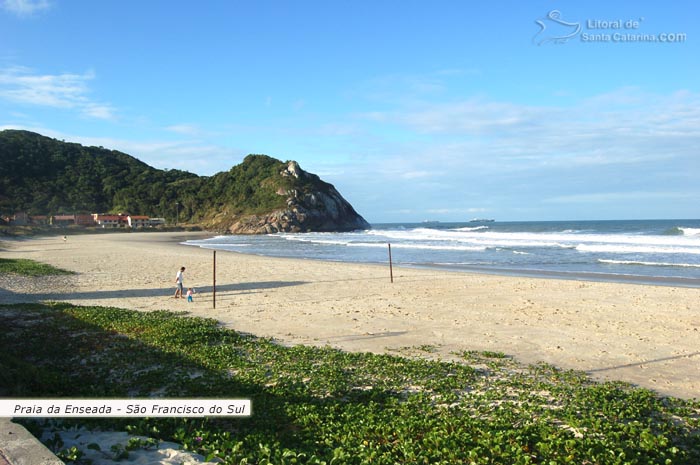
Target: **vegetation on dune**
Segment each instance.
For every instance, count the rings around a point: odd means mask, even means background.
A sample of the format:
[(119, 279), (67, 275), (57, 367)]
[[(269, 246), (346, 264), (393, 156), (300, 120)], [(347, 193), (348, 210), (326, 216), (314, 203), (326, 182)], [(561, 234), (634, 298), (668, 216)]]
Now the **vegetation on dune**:
[[(653, 392), (620, 383), (593, 383), (581, 372), (563, 371), (548, 365), (522, 366), (499, 352), (455, 354), (461, 362), (433, 361), (420, 357), (344, 352), (330, 348), (284, 347), (271, 341), (223, 329), (214, 320), (188, 317), (161, 311), (146, 313), (113, 308), (79, 307), (66, 304), (28, 304), (0, 306), (4, 342), (0, 357), (0, 396), (25, 397), (47, 396), (54, 397), (192, 397), (251, 398), (254, 412), (250, 418), (80, 420), (85, 426), (118, 428), (160, 439), (174, 440), (210, 459), (218, 457), (228, 464), (456, 464), (700, 464), (700, 402), (658, 397)], [(425, 345), (411, 350), (424, 355), (434, 348)]]
[(38, 277), (36, 276), (62, 275), (73, 274), (72, 272), (54, 267), (50, 265), (41, 263), (27, 259), (8, 259), (0, 258), (0, 273), (13, 273), (25, 276)]

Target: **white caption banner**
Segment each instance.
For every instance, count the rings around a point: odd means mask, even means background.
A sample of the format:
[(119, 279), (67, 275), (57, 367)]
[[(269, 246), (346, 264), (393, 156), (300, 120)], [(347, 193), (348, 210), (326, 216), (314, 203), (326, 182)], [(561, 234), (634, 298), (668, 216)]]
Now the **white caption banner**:
[(251, 401), (247, 399), (0, 399), (0, 417), (156, 417), (198, 417), (221, 416), (247, 417), (251, 415)]

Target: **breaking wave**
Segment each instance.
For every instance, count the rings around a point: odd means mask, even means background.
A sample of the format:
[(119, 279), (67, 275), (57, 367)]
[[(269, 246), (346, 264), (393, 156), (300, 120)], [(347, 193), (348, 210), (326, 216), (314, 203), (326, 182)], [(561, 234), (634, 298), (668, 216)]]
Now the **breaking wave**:
[(671, 267), (694, 268), (700, 268), (700, 264), (677, 263), (663, 262), (652, 262), (629, 260), (621, 260), (603, 259), (599, 259), (598, 262), (602, 263), (620, 265), (636, 265), (643, 266), (666, 267)]
[(387, 260), (387, 243), (392, 245), (394, 263), (412, 266), (431, 266), (442, 263), (450, 263), (452, 268), (479, 267), (500, 270), (546, 270), (568, 273), (598, 273), (614, 275), (626, 274), (659, 277), (682, 277), (696, 279), (700, 284), (700, 221), (688, 220), (684, 223), (667, 220), (638, 222), (618, 221), (596, 222), (552, 222), (494, 223), (487, 226), (455, 223), (429, 225), (412, 223), (377, 226), (371, 230), (333, 233), (284, 233), (253, 237), (249, 236), (219, 236), (209, 240), (188, 242), (201, 247), (273, 256), (341, 261), (382, 263)]

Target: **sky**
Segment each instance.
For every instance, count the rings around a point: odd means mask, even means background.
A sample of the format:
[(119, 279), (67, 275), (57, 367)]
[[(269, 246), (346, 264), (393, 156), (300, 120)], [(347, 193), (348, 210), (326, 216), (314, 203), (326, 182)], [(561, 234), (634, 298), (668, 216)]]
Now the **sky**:
[(63, 140), (123, 151), (159, 169), (180, 169), (206, 176), (230, 169), (251, 152), (293, 161), (330, 183), (370, 222), (463, 221), (478, 217), (509, 221), (700, 218), (700, 5), (693, 2), (528, 1), (406, 0), (326, 0), (322, 1), (212, 0), (200, 2), (169, 0), (0, 0), (0, 129), (25, 129)]

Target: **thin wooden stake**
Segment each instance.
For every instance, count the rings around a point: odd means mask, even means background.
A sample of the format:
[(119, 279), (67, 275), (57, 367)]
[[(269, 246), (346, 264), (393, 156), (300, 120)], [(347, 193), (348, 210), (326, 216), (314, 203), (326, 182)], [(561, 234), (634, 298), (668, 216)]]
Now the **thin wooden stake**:
[(389, 260), (390, 270), (390, 279), (392, 284), (394, 282), (393, 277), (393, 266), (392, 262), (391, 245), (392, 244), (388, 243)]
[(215, 310), (216, 306), (216, 250), (214, 250), (213, 253), (213, 307)]

